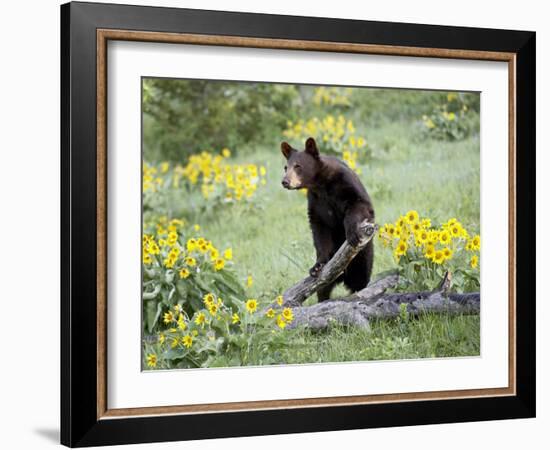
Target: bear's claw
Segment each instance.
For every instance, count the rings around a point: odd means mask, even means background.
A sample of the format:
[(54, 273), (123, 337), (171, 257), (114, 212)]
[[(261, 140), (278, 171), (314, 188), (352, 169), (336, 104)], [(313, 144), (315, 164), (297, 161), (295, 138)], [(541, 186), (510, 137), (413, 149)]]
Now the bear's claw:
[(322, 263), (317, 263), (312, 267), (310, 268), (309, 273), (313, 278), (317, 278), (321, 271), (324, 266), (324, 264)]
[(356, 231), (350, 231), (347, 236), (346, 239), (348, 242), (352, 247), (356, 247), (359, 243), (360, 241), (360, 237), (358, 232)]

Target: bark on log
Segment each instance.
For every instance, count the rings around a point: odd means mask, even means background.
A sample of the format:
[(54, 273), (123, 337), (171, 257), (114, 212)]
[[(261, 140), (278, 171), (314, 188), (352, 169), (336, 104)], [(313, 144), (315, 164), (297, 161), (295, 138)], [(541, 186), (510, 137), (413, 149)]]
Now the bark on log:
[(405, 304), (409, 315), (416, 317), (424, 313), (451, 314), (479, 314), (480, 308), (480, 298), (479, 293), (468, 293), (464, 294), (448, 293), (450, 285), (450, 274), (446, 274), (441, 286), (433, 292), (401, 293), (392, 293), (369, 296), (369, 287), (348, 297), (329, 300), (306, 307), (297, 307), (293, 308), (294, 318), (291, 327), (304, 325), (315, 330), (322, 330), (334, 323), (342, 325), (351, 325), (368, 328), (370, 319), (386, 319), (396, 317), (401, 314), (401, 304)]

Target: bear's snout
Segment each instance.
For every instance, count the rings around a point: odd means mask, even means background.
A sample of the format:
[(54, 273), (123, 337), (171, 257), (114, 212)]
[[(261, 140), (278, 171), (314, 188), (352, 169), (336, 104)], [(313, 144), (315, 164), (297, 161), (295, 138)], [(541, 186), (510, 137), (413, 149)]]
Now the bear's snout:
[(287, 179), (283, 179), (282, 182), (282, 186), (286, 189), (288, 189), (290, 186), (290, 184), (288, 180)]

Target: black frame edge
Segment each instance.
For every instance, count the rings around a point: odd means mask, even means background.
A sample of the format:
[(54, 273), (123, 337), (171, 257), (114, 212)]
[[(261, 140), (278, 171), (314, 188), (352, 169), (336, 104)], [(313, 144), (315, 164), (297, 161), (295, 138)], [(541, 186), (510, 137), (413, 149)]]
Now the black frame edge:
[(516, 360), (516, 373), (517, 395), (534, 418), (536, 413), (536, 270), (536, 224), (535, 220), (536, 202), (536, 47), (536, 34), (532, 32), (523, 46), (518, 49), (516, 57), (516, 196), (517, 200), (516, 209), (516, 266), (517, 270), (516, 289), (516, 345), (517, 349)]
[(63, 445), (71, 445), (71, 397), (70, 380), (71, 376), (70, 363), (70, 331), (68, 326), (70, 314), (70, 245), (70, 204), (69, 200), (70, 184), (70, 101), (70, 4), (61, 5), (60, 14), (61, 31), (60, 48), (60, 111), (61, 115), (60, 126), (61, 147), (60, 158), (60, 169), (61, 179), (60, 188), (61, 196), (60, 221), (61, 225), (60, 234), (61, 247), (60, 252), (60, 261), (61, 265), (60, 276), (61, 303), (60, 330), (61, 347), (60, 368), (60, 390), (61, 394), (60, 405), (60, 440)]

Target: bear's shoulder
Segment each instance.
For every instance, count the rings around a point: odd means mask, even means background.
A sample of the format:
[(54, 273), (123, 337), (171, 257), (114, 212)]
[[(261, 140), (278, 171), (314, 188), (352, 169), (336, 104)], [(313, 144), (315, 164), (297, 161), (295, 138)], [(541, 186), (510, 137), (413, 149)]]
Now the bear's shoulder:
[(321, 175), (323, 181), (329, 183), (333, 188), (340, 187), (347, 191), (350, 190), (360, 194), (360, 196), (367, 195), (367, 192), (358, 175), (346, 164), (338, 158), (331, 156), (322, 156), (322, 160), (324, 169)]

